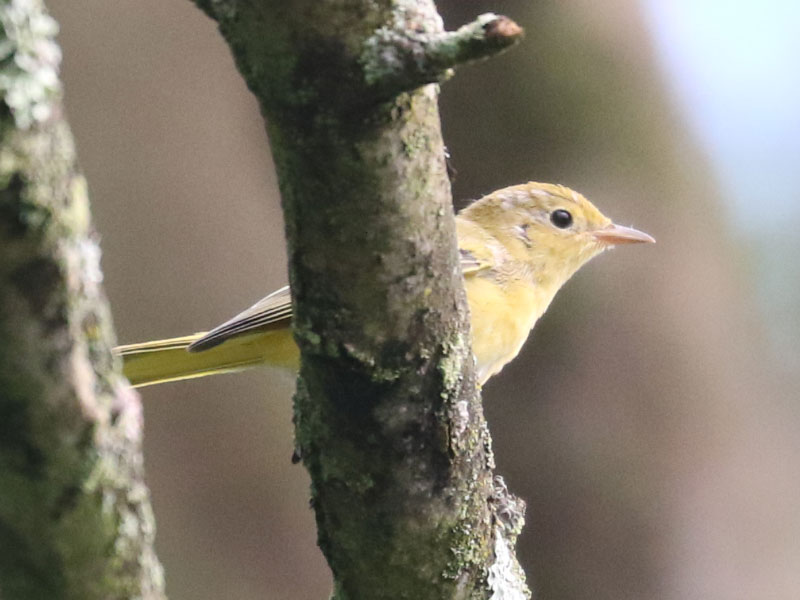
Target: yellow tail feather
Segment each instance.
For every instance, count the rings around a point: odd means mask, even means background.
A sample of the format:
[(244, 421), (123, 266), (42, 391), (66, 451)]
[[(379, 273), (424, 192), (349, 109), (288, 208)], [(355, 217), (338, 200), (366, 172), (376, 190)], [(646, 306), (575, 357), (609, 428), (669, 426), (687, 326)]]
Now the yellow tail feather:
[(188, 336), (121, 346), (114, 349), (123, 359), (123, 372), (134, 388), (160, 383), (194, 378), (215, 374), (238, 371), (264, 364), (293, 369), (298, 368), (299, 352), (292, 338), (290, 330), (286, 328), (270, 331), (256, 331), (250, 334), (234, 337), (215, 347), (198, 352), (188, 352), (187, 347), (205, 334), (199, 333)]

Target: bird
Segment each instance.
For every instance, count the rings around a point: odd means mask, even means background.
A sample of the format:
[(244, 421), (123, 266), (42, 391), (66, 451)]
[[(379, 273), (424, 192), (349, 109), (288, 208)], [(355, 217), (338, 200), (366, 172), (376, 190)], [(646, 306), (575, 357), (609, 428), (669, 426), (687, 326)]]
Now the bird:
[[(652, 236), (633, 228), (615, 224), (581, 194), (563, 185), (530, 182), (498, 189), (467, 206), (455, 216), (460, 263), (469, 310), (477, 382), (482, 385), (517, 356), (537, 321), (547, 309), (557, 292), (581, 266), (605, 250), (623, 244), (656, 242)], [(119, 346), (114, 351), (123, 359), (123, 373), (134, 387), (238, 371), (262, 364), (297, 370), (300, 354), (291, 334), (292, 306), (289, 286), (276, 290), (234, 317), (209, 331), (181, 337)]]

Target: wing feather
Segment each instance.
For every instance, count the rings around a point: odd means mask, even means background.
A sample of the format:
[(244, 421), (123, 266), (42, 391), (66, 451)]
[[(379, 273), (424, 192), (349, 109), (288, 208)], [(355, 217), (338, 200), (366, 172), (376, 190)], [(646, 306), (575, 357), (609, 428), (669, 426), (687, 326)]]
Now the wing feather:
[[(289, 287), (285, 286), (270, 294), (239, 314), (210, 331), (189, 345), (187, 349), (191, 352), (198, 352), (215, 347), (233, 337), (251, 333), (257, 330), (268, 331), (289, 327), (292, 317), (292, 307)], [(491, 268), (494, 263), (490, 245), (485, 238), (490, 237), (486, 232), (472, 222), (457, 218), (457, 224), (459, 236), (459, 250), (462, 273), (467, 277)]]
[(285, 286), (270, 294), (236, 316), (213, 329), (187, 347), (189, 352), (198, 352), (212, 348), (231, 338), (250, 333), (257, 330), (266, 331), (285, 328), (289, 326), (292, 316), (292, 307), (289, 287)]
[(491, 268), (494, 263), (494, 259), (491, 249), (492, 238), (479, 226), (471, 221), (457, 217), (456, 220), (458, 235), (459, 251), (461, 268), (464, 276), (468, 277)]

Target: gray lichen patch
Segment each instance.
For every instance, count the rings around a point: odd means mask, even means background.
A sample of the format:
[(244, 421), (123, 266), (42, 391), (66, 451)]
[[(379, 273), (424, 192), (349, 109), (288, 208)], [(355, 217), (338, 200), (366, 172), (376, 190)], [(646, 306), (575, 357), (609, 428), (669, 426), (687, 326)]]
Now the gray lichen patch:
[(53, 40), (57, 27), (38, 0), (8, 0), (0, 3), (0, 257), (0, 524), (0, 594), (16, 598), (124, 599), (134, 597), (163, 598), (163, 579), (153, 549), (153, 518), (143, 480), (139, 399), (123, 386), (110, 352), (113, 339), (109, 309), (101, 287), (100, 252), (91, 222), (86, 183), (77, 170), (73, 141), (60, 106), (61, 87), (57, 75), (60, 53)]
[(9, 0), (0, 12), (0, 96), (13, 117), (16, 128), (26, 130), (37, 123), (43, 123), (52, 117), (61, 93), (61, 87), (58, 75), (61, 53), (54, 39), (58, 31), (58, 23), (43, 11), (31, 10), (31, 3), (27, 0)]

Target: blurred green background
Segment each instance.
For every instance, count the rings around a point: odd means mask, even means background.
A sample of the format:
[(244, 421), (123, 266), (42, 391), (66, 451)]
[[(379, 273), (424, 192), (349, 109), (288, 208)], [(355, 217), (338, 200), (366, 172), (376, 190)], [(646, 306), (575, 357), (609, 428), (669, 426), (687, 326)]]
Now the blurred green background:
[[(582, 191), (618, 222), (638, 226), (659, 239), (655, 247), (622, 248), (593, 261), (561, 292), (520, 357), (485, 387), (484, 396), (500, 473), (529, 506), (518, 552), (540, 600), (800, 598), (800, 421), (798, 402), (800, 259), (798, 184), (800, 177), (800, 41), (800, 8), (788, 1), (590, 0), (445, 1), (437, 3), (450, 29), (487, 10), (509, 14), (527, 29), (526, 41), (503, 57), (461, 70), (442, 90), (443, 127), (458, 175), (453, 190), (462, 203), (501, 186), (532, 180), (561, 182)], [(213, 24), (187, 0), (48, 0), (49, 8), (60, 23), (67, 110), (90, 187), (104, 254), (104, 271), (120, 341), (132, 342), (208, 329), (287, 281), (279, 201), (262, 120)], [(144, 389), (146, 467), (158, 524), (157, 546), (172, 599), (327, 598), (331, 579), (316, 545), (305, 470), (292, 464), (291, 376), (266, 370)]]

